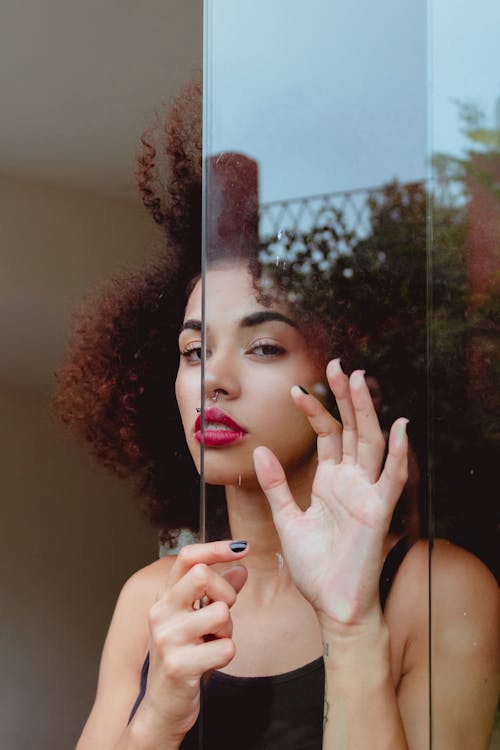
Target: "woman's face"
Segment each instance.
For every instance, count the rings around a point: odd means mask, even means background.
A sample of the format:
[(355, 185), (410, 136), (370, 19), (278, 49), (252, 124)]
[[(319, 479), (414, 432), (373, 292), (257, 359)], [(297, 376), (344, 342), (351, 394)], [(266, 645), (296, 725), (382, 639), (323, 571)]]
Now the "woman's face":
[(246, 267), (225, 267), (206, 273), (206, 288), (205, 433), (201, 436), (199, 415), (201, 383), (201, 283), (197, 284), (188, 301), (179, 340), (180, 360), (176, 384), (176, 396), (188, 445), (198, 470), (200, 466), (200, 441), (205, 442), (204, 471), (205, 481), (211, 484), (235, 484), (255, 481), (252, 456), (254, 449), (261, 444), (267, 446), (276, 454), (290, 478), (307, 463), (315, 459), (316, 437), (306, 418), (295, 406), (290, 395), (290, 388), (296, 384), (309, 390), (325, 376), (315, 362), (304, 337), (289, 318), (284, 307), (265, 307), (257, 301), (252, 279)]

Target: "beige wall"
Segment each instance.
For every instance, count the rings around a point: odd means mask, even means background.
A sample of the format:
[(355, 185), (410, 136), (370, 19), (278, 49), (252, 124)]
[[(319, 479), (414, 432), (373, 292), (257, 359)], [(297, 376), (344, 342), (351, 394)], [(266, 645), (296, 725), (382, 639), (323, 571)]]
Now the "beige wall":
[(0, 747), (5, 750), (29, 748), (63, 750), (73, 747), (92, 702), (103, 639), (119, 588), (130, 573), (156, 556), (156, 536), (140, 516), (131, 488), (96, 465), (48, 416), (48, 398), (52, 370), (63, 349), (71, 309), (90, 285), (131, 261), (138, 263), (160, 241), (140, 206), (103, 197), (5, 179), (0, 179), (1, 222), (0, 233), (0, 448), (2, 480), (0, 567), (2, 606), (1, 626)]

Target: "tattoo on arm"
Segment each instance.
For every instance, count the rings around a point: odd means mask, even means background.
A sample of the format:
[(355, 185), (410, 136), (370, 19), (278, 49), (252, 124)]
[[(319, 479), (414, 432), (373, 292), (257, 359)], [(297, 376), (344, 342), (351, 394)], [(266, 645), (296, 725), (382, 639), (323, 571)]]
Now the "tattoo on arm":
[(329, 703), (325, 695), (324, 703), (323, 724), (323, 730), (324, 730), (328, 722), (329, 707)]
[[(327, 699), (327, 682), (326, 671), (325, 673), (325, 679), (324, 688), (325, 692), (324, 699), (323, 725), (323, 730), (324, 730), (328, 721), (329, 709), (329, 703)], [(329, 645), (327, 641), (323, 641), (323, 658), (326, 660), (329, 654)]]

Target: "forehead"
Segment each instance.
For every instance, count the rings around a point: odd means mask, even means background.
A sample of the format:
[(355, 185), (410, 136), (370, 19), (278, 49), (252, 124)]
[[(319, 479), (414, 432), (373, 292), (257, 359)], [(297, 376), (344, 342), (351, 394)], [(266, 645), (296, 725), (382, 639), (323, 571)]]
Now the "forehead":
[[(246, 267), (235, 266), (214, 269), (207, 272), (205, 276), (205, 309), (207, 321), (213, 318), (222, 316), (226, 319), (238, 319), (253, 311), (270, 309), (258, 301), (253, 277)], [(185, 318), (201, 318), (202, 301), (201, 280), (195, 286), (186, 304)], [(283, 306), (274, 304), (272, 309), (284, 312)]]

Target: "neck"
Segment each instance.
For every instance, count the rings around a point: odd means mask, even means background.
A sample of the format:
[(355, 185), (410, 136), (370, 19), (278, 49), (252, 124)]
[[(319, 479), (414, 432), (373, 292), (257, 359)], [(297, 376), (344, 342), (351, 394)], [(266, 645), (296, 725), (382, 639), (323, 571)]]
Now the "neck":
[[(255, 479), (247, 482), (243, 481), (241, 485), (226, 485), (226, 496), (230, 529), (232, 539), (246, 539), (250, 545), (250, 554), (245, 560), (245, 565), (251, 573), (251, 578), (259, 586), (273, 585), (286, 586), (291, 582), (284, 560), (280, 540), (274, 524), (269, 502)], [(288, 477), (290, 489), (297, 504), (304, 510), (310, 505), (312, 484), (317, 464), (316, 456), (312, 455), (301, 466), (297, 467), (293, 475)]]

